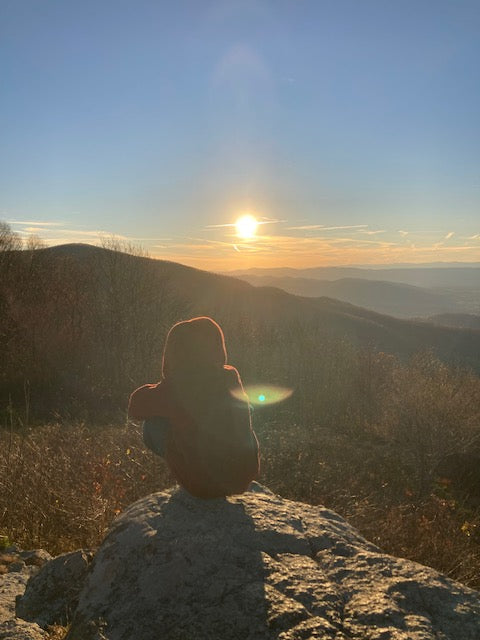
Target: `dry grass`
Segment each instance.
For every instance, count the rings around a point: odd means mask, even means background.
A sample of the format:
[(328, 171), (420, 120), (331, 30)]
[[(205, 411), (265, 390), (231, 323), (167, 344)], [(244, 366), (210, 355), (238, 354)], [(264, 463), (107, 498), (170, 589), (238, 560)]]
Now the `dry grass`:
[(59, 425), (50, 425), (18, 433), (2, 431), (0, 435), (0, 483), (2, 487), (2, 504), (0, 514), (0, 532), (24, 548), (43, 547), (53, 554), (81, 547), (96, 547), (115, 515), (128, 504), (143, 495), (165, 487), (171, 482), (165, 465), (144, 451), (138, 431), (134, 429), (116, 428), (88, 429), (82, 425), (67, 427)]
[(52, 625), (47, 628), (46, 633), (46, 640), (64, 640), (68, 631), (68, 627), (65, 627), (57, 625)]

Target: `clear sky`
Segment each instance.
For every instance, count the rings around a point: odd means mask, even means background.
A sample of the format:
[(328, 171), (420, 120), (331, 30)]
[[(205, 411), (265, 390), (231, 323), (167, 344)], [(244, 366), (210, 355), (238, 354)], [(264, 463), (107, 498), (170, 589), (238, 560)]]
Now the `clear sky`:
[[(210, 269), (234, 269), (252, 266), (291, 266), (480, 260), (480, 1), (470, 0), (0, 0), (0, 217), (22, 234), (36, 233), (50, 244), (76, 241), (96, 243), (103, 232), (143, 245), (152, 255)], [(236, 237), (232, 223), (247, 210), (260, 220), (257, 236), (247, 242)]]

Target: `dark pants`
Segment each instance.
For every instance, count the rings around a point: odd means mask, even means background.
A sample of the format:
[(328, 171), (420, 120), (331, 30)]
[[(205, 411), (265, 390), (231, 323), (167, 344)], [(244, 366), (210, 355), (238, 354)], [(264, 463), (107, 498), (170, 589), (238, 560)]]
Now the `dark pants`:
[(168, 419), (163, 417), (153, 417), (144, 421), (143, 426), (143, 439), (145, 446), (159, 456), (164, 456), (165, 454), (167, 437), (170, 426)]

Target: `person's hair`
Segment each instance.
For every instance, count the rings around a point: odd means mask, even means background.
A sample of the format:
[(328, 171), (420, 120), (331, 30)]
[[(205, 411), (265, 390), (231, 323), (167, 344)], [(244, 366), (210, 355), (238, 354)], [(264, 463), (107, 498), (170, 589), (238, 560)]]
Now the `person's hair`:
[(204, 413), (208, 406), (218, 396), (223, 395), (228, 384), (228, 377), (224, 368), (227, 358), (224, 336), (222, 329), (214, 320), (208, 317), (197, 317), (192, 319), (175, 324), (168, 333), (163, 354), (162, 369), (162, 377), (170, 383), (178, 402), (192, 414)]
[(168, 333), (163, 354), (162, 373), (165, 378), (175, 374), (189, 373), (192, 369), (217, 367), (221, 368), (226, 364), (227, 356), (223, 332), (220, 326), (211, 318), (203, 316), (176, 323)]

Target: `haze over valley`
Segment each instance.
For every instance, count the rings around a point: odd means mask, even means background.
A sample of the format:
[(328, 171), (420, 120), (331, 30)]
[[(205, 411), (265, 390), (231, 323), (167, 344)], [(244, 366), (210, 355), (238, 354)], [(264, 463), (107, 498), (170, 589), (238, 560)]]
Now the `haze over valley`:
[(447, 314), (465, 314), (478, 315), (480, 311), (480, 264), (463, 265), (459, 264), (450, 266), (425, 264), (397, 267), (380, 266), (376, 268), (332, 267), (322, 267), (303, 269), (251, 269), (247, 272), (235, 271), (230, 273), (256, 286), (273, 286), (299, 296), (316, 297), (326, 296), (371, 309), (378, 312), (398, 317), (409, 318), (421, 317), (427, 319), (432, 316)]

